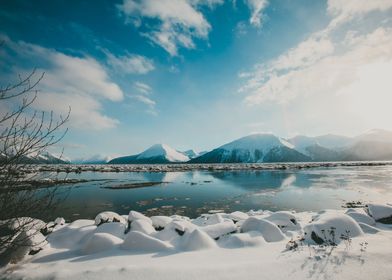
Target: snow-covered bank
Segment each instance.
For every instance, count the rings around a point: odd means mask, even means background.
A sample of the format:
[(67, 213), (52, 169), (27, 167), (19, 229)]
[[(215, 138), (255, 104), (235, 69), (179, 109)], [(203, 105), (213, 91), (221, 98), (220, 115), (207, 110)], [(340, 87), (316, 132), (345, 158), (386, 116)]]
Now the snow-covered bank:
[(327, 210), (316, 213), (306, 212), (299, 213), (259, 211), (207, 214), (194, 219), (181, 216), (158, 216), (148, 217), (132, 210), (127, 217), (111, 212), (100, 213), (95, 220), (78, 220), (66, 225), (61, 219), (51, 224), (53, 232), (48, 235), (46, 244), (40, 244), (44, 249), (32, 256), (27, 256), (18, 264), (9, 266), (1, 272), (6, 278), (63, 279), (240, 279), (392, 279), (392, 225), (378, 222), (388, 222), (392, 215), (392, 207), (388, 205), (369, 205), (367, 209)]

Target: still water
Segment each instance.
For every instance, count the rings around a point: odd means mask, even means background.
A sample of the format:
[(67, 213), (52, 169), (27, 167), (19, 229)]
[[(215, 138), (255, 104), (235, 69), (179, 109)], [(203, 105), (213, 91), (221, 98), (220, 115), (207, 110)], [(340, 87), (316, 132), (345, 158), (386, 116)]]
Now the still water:
[[(112, 173), (90, 172), (83, 172), (79, 174), (68, 174), (67, 178), (95, 180), (82, 183), (60, 186), (57, 195), (62, 200), (57, 208), (50, 213), (51, 218), (61, 216), (69, 220), (84, 218), (93, 218), (101, 211), (114, 211), (120, 214), (126, 214), (131, 210), (135, 210), (151, 215), (167, 215), (178, 214), (192, 217), (215, 210), (229, 211), (258, 209), (269, 210), (293, 210), (300, 211), (311, 210), (315, 211), (328, 208), (335, 209), (341, 209), (346, 202), (359, 201), (365, 204), (369, 202), (392, 203), (392, 166), (362, 166), (355, 167), (317, 168), (294, 170), (230, 171), (203, 171), (154, 173), (146, 172)], [(137, 188), (123, 189), (109, 189), (120, 185), (140, 183), (144, 182), (165, 182), (157, 185)]]

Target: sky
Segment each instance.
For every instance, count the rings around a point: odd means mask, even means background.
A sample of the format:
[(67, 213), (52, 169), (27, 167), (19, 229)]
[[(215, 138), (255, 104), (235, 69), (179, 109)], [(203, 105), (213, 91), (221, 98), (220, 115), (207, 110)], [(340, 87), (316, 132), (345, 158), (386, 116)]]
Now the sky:
[(136, 154), (156, 143), (165, 143), (179, 150), (193, 149), (197, 151), (209, 150), (240, 137), (256, 132), (268, 132), (283, 137), (290, 137), (300, 134), (312, 136), (330, 133), (346, 135), (356, 135), (375, 128), (392, 130), (392, 0), (200, 0), (102, 0), (92, 1), (54, 0), (48, 1), (0, 0), (0, 38), (3, 44), (0, 50), (0, 81), (2, 85), (11, 83), (35, 69), (37, 74), (45, 73), (38, 86), (39, 94), (33, 106), (34, 110), (64, 114), (71, 108), (71, 115), (67, 126), (69, 130), (61, 143), (65, 155), (71, 159), (86, 158), (96, 155), (109, 156)]

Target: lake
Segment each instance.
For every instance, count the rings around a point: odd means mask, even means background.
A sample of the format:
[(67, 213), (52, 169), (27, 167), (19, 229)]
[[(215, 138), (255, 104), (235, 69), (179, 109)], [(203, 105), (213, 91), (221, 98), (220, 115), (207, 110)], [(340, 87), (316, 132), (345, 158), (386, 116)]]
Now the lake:
[[(73, 173), (67, 174), (67, 178), (94, 180), (70, 185), (59, 186), (57, 196), (61, 201), (48, 217), (40, 217), (46, 219), (60, 216), (69, 221), (81, 218), (94, 218), (100, 211), (114, 211), (120, 214), (127, 214), (131, 210), (139, 211), (149, 215), (169, 215), (176, 214), (194, 217), (204, 213), (218, 211), (248, 211), (252, 209), (275, 210), (293, 210), (297, 211), (330, 209), (341, 209), (347, 202), (358, 201), (365, 204), (369, 202), (392, 203), (392, 165), (377, 166), (321, 167), (305, 169), (265, 170), (207, 171), (165, 172), (84, 172), (77, 174)], [(58, 173), (60, 178), (66, 174)]]

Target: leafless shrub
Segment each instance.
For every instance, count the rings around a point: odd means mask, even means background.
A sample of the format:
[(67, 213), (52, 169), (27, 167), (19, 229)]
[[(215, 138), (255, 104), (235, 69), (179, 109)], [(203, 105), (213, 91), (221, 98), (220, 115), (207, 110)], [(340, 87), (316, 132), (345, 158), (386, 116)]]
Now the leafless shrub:
[(63, 128), (69, 118), (70, 111), (64, 116), (55, 117), (54, 112), (40, 112), (32, 108), (39, 93), (36, 87), (44, 77), (44, 73), (39, 74), (34, 70), (25, 77), (19, 76), (16, 82), (0, 87), (0, 106), (7, 109), (0, 113), (0, 265), (13, 261), (18, 261), (14, 257), (16, 252), (27, 253), (34, 253), (35, 238), (45, 229), (45, 224), (36, 219), (19, 217), (41, 217), (56, 205), (56, 188), (33, 190), (17, 190), (27, 175), (22, 172), (29, 160), (39, 156), (61, 140), (68, 131)]

